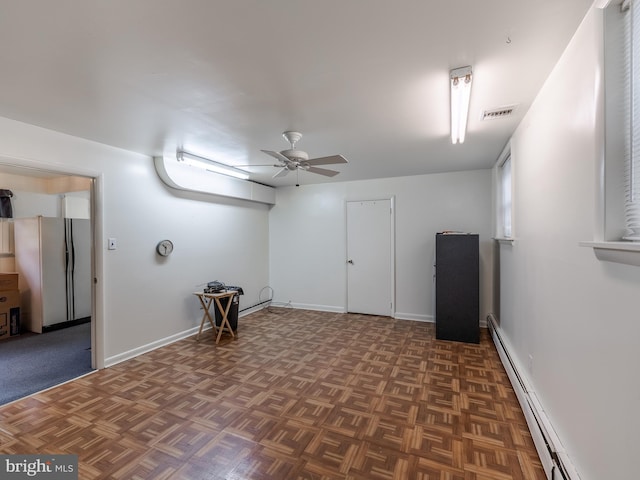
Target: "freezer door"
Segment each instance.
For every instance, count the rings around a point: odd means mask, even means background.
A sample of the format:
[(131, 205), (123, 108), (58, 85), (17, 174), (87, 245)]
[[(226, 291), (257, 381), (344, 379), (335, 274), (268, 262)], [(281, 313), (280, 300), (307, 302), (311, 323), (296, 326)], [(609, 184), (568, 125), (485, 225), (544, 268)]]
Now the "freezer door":
[(91, 227), (90, 220), (86, 219), (68, 219), (71, 229), (71, 236), (73, 240), (72, 249), (72, 264), (69, 265), (68, 272), (70, 285), (69, 306), (69, 320), (81, 319), (92, 315), (92, 293), (91, 270)]
[(42, 299), (42, 326), (47, 326), (67, 321), (65, 274), (64, 222), (62, 218), (38, 217), (40, 224), (40, 255), (42, 283), (41, 289)]

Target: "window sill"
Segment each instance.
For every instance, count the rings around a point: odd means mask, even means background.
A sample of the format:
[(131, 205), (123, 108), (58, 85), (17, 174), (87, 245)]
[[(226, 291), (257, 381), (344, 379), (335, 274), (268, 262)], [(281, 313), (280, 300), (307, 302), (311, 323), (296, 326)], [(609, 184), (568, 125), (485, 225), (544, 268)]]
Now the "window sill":
[(617, 242), (605, 241), (598, 242), (596, 241), (584, 241), (579, 243), (580, 246), (593, 248), (594, 252), (598, 260), (631, 265), (640, 266), (640, 242), (616, 241)]
[(508, 245), (513, 245), (515, 241), (515, 238), (495, 237), (492, 239), (494, 240), (501, 244)]

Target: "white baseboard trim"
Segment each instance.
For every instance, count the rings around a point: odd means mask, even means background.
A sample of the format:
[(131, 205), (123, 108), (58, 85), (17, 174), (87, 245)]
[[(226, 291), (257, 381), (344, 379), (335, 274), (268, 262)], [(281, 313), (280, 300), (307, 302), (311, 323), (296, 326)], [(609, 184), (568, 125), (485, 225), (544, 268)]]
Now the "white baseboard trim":
[[(404, 320), (408, 320), (419, 321), (424, 322), (435, 323), (435, 319), (434, 315), (415, 314), (407, 313), (396, 312), (394, 316), (395, 319)], [(480, 319), (479, 324), (480, 328), (488, 328), (487, 320)]]
[(320, 311), (334, 313), (346, 313), (345, 308), (340, 306), (319, 305), (313, 304), (295, 303), (291, 303), (288, 305), (292, 308), (305, 310)]
[(109, 367), (122, 362), (128, 360), (162, 347), (196, 334), (199, 329), (199, 325), (187, 330), (149, 343), (125, 352), (109, 357), (105, 359), (105, 367)]
[[(194, 335), (198, 333), (199, 325), (189, 329), (161, 339), (122, 353), (109, 357), (105, 359), (105, 368), (112, 366), (156, 349), (173, 343)], [(266, 305), (260, 305), (239, 313), (238, 317), (241, 318), (244, 316), (266, 307)], [(211, 330), (211, 326), (206, 323), (203, 332)]]
[(415, 314), (408, 313), (396, 312), (394, 316), (395, 319), (404, 320), (410, 320), (423, 322), (434, 323), (435, 319), (433, 315)]
[(527, 377), (524, 369), (517, 360), (507, 338), (503, 335), (497, 320), (493, 314), (488, 314), (486, 322), (502, 363), (510, 380), (522, 409), (546, 475), (549, 480), (580, 480), (578, 473), (562, 445), (553, 427)]
[(270, 303), (263, 303), (265, 304), (257, 305), (255, 306), (239, 312), (239, 318), (241, 318), (245, 316), (263, 309), (268, 307)]

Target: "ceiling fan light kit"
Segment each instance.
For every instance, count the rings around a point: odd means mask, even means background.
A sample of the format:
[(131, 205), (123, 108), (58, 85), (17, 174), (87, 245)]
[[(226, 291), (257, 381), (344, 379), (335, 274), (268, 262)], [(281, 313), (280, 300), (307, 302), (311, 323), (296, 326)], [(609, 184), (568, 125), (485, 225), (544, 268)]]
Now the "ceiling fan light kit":
[(450, 75), (451, 107), (451, 139), (453, 144), (464, 142), (465, 138), (470, 98), (472, 79), (472, 70), (471, 66), (467, 66), (451, 70)]

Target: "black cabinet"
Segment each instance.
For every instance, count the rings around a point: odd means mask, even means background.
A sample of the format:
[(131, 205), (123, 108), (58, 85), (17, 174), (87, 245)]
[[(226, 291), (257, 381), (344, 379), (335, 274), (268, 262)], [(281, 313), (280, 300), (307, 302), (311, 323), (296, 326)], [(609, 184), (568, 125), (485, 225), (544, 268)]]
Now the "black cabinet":
[(475, 234), (455, 234), (437, 233), (436, 238), (435, 267), (436, 294), (436, 339), (475, 343), (479, 343), (479, 237)]

